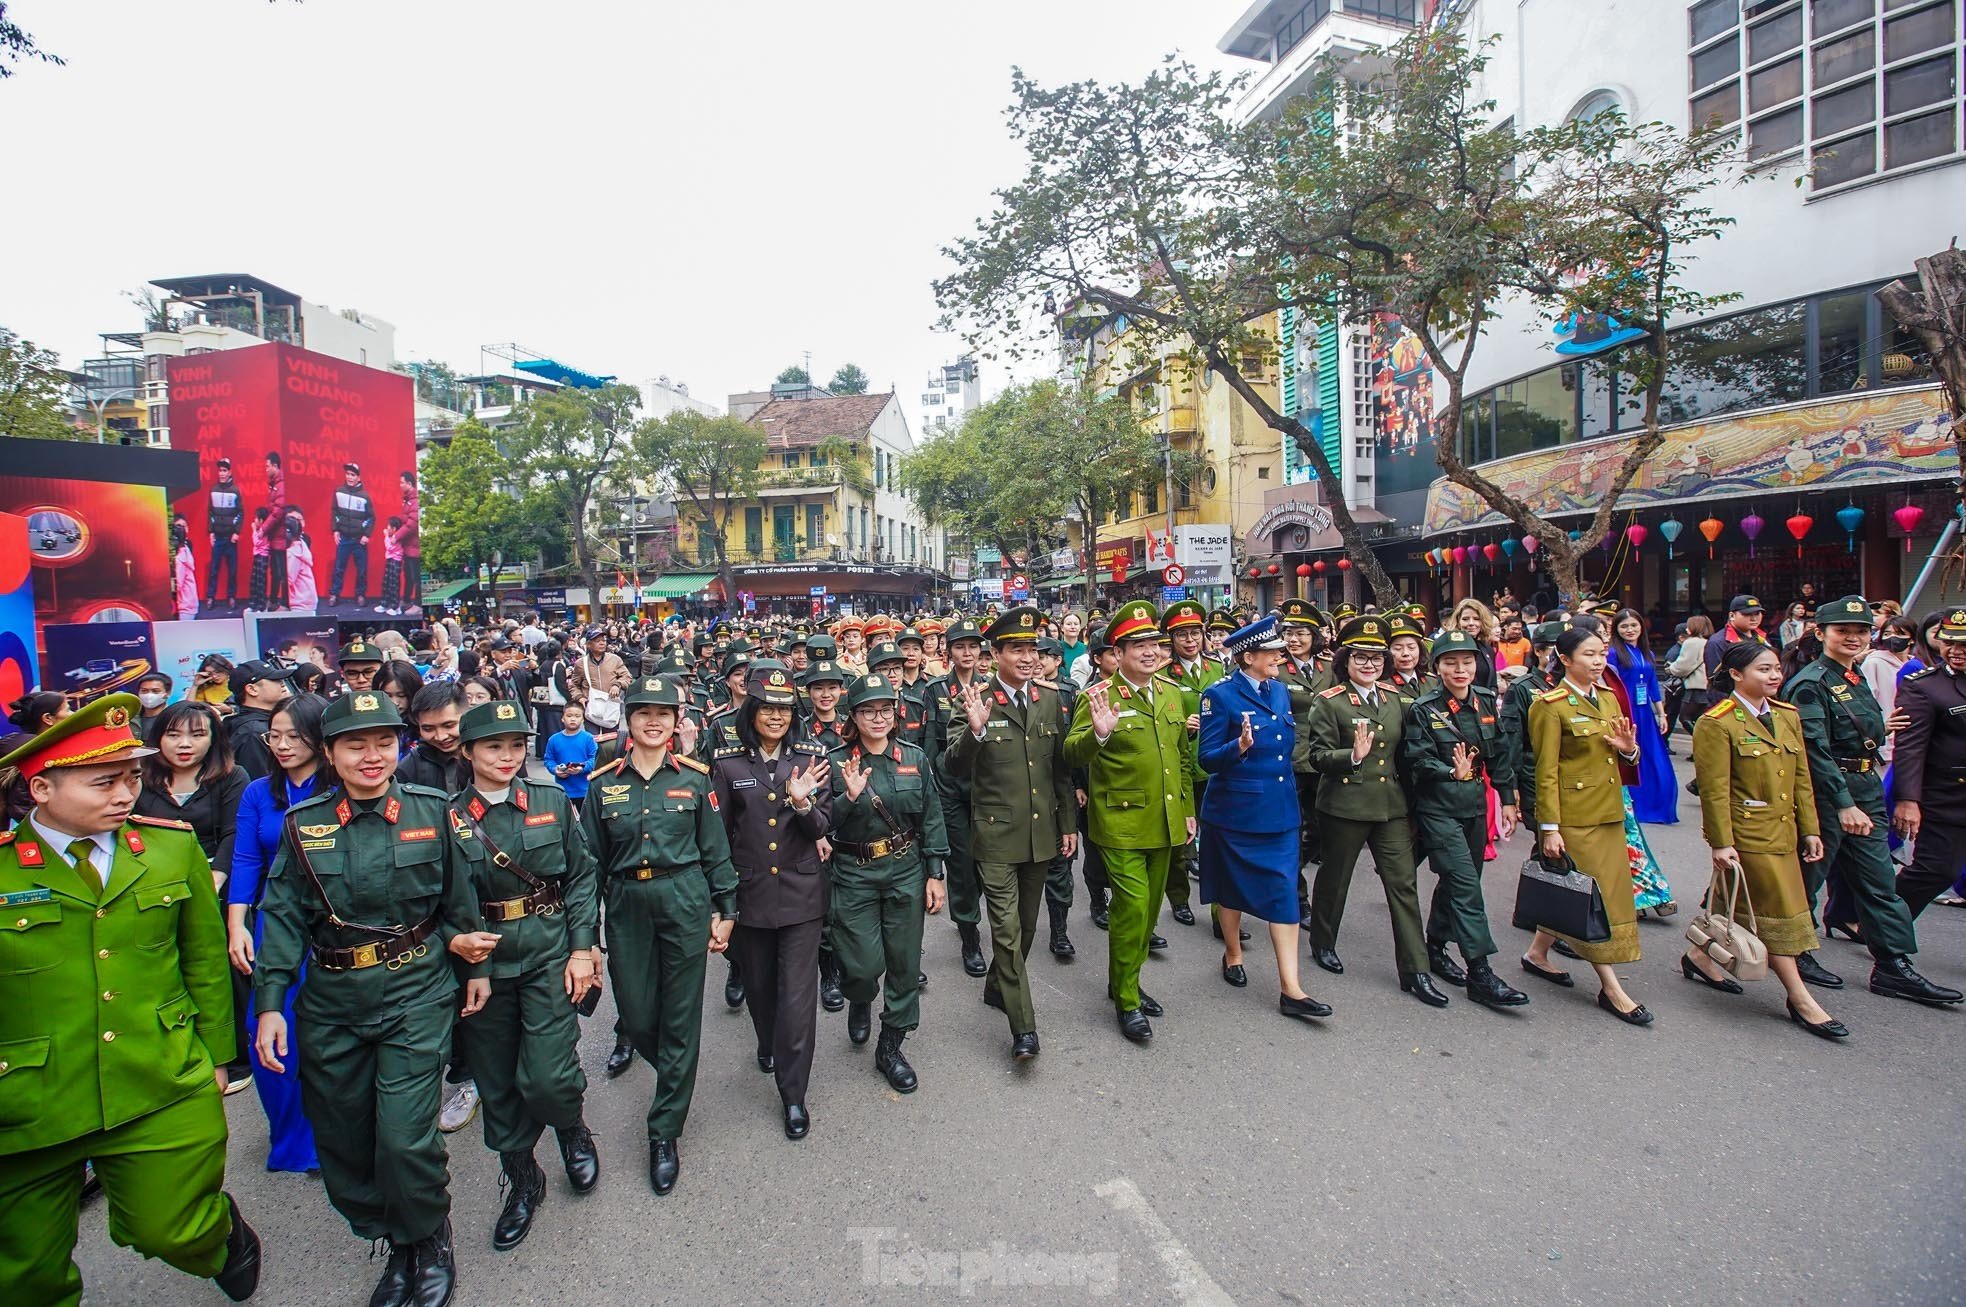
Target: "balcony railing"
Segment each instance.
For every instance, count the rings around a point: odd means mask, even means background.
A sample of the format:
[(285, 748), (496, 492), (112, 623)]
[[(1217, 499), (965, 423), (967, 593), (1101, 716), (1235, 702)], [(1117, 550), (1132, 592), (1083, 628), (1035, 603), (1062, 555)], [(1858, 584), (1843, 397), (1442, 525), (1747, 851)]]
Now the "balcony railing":
[[(807, 546), (797, 541), (790, 543), (767, 541), (754, 548), (747, 545), (730, 549), (729, 560), (734, 567), (786, 563), (885, 564), (927, 566), (919, 556), (913, 560), (889, 557), (888, 552), (874, 546)], [(698, 566), (711, 567), (715, 565), (715, 552), (700, 548), (692, 553)], [(684, 570), (679, 562), (676, 570)]]

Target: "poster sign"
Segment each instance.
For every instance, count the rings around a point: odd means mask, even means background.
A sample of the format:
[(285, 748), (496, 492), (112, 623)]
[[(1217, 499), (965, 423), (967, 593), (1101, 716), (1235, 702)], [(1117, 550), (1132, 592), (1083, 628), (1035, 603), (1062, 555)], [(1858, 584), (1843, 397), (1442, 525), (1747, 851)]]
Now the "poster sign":
[(259, 615), (254, 618), (253, 640), (256, 658), (282, 658), (295, 663), (311, 662), (329, 672), (336, 671), (340, 644), (338, 623), (331, 617), (308, 615)]
[(34, 597), (26, 519), (13, 514), (0, 514), (0, 704), (9, 704), (40, 684), (36, 654)]
[(173, 614), (165, 493), (162, 487), (73, 479), (0, 475), (0, 510), (27, 520), (27, 544), (37, 619), (44, 624), (165, 620)]
[(1176, 561), (1186, 573), (1188, 583), (1202, 586), (1228, 584), (1232, 570), (1234, 531), (1228, 524), (1185, 524), (1176, 526)]
[(134, 693), (141, 677), (155, 669), (155, 653), (150, 622), (92, 622), (51, 624), (43, 630), (48, 659), (44, 668), (44, 688), (67, 694), (78, 707), (110, 693)]
[(198, 668), (207, 656), (215, 654), (222, 656), (235, 666), (256, 656), (249, 650), (244, 621), (238, 618), (159, 622), (152, 627), (156, 667), (173, 678), (172, 701), (183, 699), (192, 688)]

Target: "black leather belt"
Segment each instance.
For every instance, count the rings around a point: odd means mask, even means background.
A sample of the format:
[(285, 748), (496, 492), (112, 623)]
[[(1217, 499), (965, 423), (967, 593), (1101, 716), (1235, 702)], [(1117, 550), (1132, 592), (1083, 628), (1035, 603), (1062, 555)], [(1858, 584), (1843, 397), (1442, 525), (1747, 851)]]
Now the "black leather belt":
[(1880, 769), (1876, 759), (1868, 758), (1854, 759), (1848, 758), (1836, 758), (1835, 760), (1841, 770), (1848, 774), (1867, 774)]
[(531, 895), (496, 901), (481, 901), (481, 910), (488, 922), (505, 922), (520, 919), (530, 915), (552, 915), (558, 912), (564, 903), (559, 885), (549, 882)]
[(872, 860), (904, 851), (915, 843), (915, 836), (910, 832), (864, 844), (860, 844), (839, 840), (833, 841), (835, 849), (863, 860)]
[(428, 954), (428, 948), (424, 943), (435, 931), (437, 919), (434, 915), (405, 932), (352, 947), (327, 947), (313, 943), (311, 950), (315, 962), (324, 969), (334, 971), (367, 969), (379, 965), (385, 965), (392, 971)]
[(679, 866), (655, 867), (645, 865), (641, 867), (626, 869), (615, 873), (618, 877), (638, 881), (646, 881), (675, 874), (686, 868)]

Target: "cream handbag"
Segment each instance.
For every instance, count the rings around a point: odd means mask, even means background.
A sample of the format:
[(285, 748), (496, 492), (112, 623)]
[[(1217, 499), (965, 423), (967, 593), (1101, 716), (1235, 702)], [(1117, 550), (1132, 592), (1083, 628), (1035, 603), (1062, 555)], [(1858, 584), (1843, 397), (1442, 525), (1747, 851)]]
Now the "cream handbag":
[[(1742, 867), (1736, 862), (1715, 874), (1706, 896), (1704, 906), (1689, 922), (1685, 935), (1692, 945), (1740, 982), (1764, 979), (1769, 972), (1767, 948), (1746, 923), (1753, 920), (1753, 909)], [(1720, 905), (1724, 878), (1729, 882), (1724, 910)], [(1744, 906), (1745, 917), (1738, 910)]]

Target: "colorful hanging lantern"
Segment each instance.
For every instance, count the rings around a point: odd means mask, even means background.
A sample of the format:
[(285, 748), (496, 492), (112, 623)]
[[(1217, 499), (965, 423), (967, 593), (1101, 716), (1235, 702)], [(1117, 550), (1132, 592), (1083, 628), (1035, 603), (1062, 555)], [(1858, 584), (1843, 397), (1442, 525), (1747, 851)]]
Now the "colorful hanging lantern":
[(1464, 565), (1467, 560), (1467, 549), (1463, 546), (1454, 546), (1451, 551), (1452, 561), (1457, 565)]
[(1581, 540), (1583, 533), (1581, 530), (1573, 529), (1568, 532), (1568, 536), (1571, 541), (1576, 542)]
[(1907, 554), (1911, 551), (1913, 534), (1922, 520), (1925, 510), (1919, 506), (1908, 502), (1893, 511), (1892, 516), (1905, 534), (1905, 546)]
[(1628, 525), (1624, 533), (1626, 539), (1634, 550), (1641, 548), (1649, 533), (1648, 528), (1641, 524), (1635, 522)]
[(1489, 543), (1483, 546), (1483, 555), (1491, 565), (1502, 557), (1501, 547), (1496, 543)]
[(1755, 543), (1765, 524), (1765, 520), (1752, 510), (1742, 518), (1739, 525), (1743, 533), (1750, 541), (1750, 558), (1755, 557)]
[(1709, 556), (1711, 560), (1714, 556), (1714, 544), (1725, 529), (1725, 523), (1719, 519), (1711, 516), (1698, 523), (1698, 528), (1709, 544)]
[(1311, 568), (1314, 573), (1321, 575), (1327, 570), (1327, 563), (1323, 560), (1318, 560), (1311, 564)]
[(1261, 574), (1261, 567), (1253, 566), (1249, 569), (1248, 576), (1252, 579), (1258, 578)]
[(1312, 569), (1308, 563), (1301, 563), (1296, 566), (1296, 575), (1300, 578), (1308, 577), (1312, 574)]
[(1803, 553), (1802, 542), (1813, 526), (1814, 518), (1799, 511), (1787, 519), (1785, 524), (1788, 530), (1797, 543), (1797, 557), (1801, 558)]
[(1527, 534), (1522, 539), (1523, 548), (1528, 552), (1530, 560), (1530, 570), (1533, 574), (1536, 570), (1536, 556), (1541, 546), (1540, 540), (1535, 535)]
[(1347, 571), (1351, 569), (1352, 565), (1352, 561), (1347, 557), (1340, 557), (1337, 561), (1337, 567), (1342, 571)]
[(1272, 563), (1267, 568), (1269, 574), (1273, 576), (1279, 574), (1281, 570), (1280, 564)]
[(1500, 543), (1500, 548), (1512, 562), (1522, 544), (1516, 538), (1506, 537)]
[(1676, 542), (1683, 530), (1683, 524), (1675, 518), (1670, 517), (1661, 523), (1659, 528), (1662, 535), (1668, 543), (1668, 553), (1669, 561), (1674, 555), (1674, 547)]
[(1855, 535), (1865, 520), (1866, 515), (1863, 509), (1853, 504), (1849, 504), (1835, 512), (1835, 516), (1847, 535), (1847, 552), (1854, 554)]

